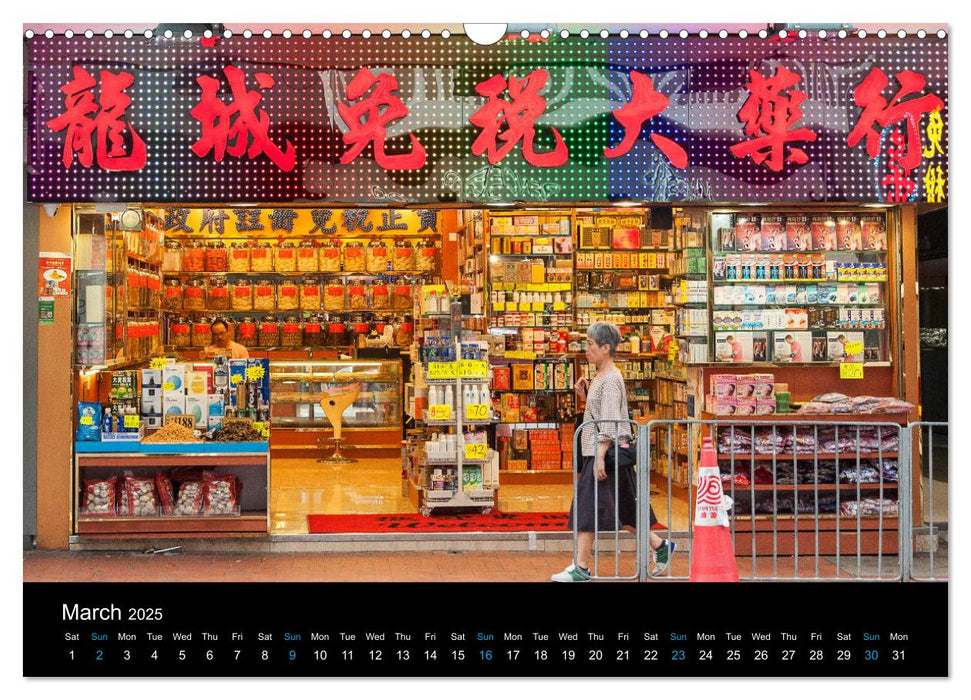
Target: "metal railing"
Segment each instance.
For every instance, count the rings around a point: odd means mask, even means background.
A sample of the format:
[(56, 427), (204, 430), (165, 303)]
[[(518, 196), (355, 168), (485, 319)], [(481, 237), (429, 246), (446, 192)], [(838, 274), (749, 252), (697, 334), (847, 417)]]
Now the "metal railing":
[[(904, 575), (907, 580), (923, 581), (946, 580), (949, 576), (948, 543), (949, 508), (948, 487), (948, 422), (916, 422), (907, 425), (908, 453), (920, 466), (919, 478), (908, 492), (912, 495), (912, 502), (908, 512), (908, 529), (913, 533), (905, 541)], [(908, 470), (908, 476), (917, 474), (916, 470)]]

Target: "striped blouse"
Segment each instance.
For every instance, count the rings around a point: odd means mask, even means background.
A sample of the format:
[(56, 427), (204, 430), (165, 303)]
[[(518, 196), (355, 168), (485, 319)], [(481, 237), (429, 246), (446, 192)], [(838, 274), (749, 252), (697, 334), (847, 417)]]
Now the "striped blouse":
[(583, 418), (584, 422), (592, 420), (617, 420), (621, 423), (603, 423), (583, 426), (581, 436), (581, 455), (585, 457), (597, 455), (597, 441), (621, 439), (622, 443), (633, 439), (629, 415), (626, 390), (622, 374), (616, 367), (606, 372), (598, 372), (590, 384)]

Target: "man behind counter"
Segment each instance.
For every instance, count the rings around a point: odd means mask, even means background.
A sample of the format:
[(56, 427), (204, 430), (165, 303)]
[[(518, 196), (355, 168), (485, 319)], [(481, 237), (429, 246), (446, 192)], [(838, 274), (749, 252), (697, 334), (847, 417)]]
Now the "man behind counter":
[(242, 345), (230, 340), (228, 332), (228, 322), (221, 318), (217, 318), (211, 325), (212, 344), (204, 348), (200, 355), (203, 358), (210, 358), (221, 355), (227, 356), (231, 359), (249, 359), (248, 349)]

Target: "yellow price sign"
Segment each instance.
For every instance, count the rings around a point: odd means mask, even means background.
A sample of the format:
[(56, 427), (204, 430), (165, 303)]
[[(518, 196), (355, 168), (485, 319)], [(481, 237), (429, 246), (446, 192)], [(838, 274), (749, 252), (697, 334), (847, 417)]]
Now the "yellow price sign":
[(261, 436), (265, 438), (269, 438), (270, 434), (270, 432), (269, 428), (263, 428), (261, 431)]
[(265, 369), (261, 366), (257, 366), (253, 367), (248, 367), (246, 371), (246, 378), (249, 380), (255, 380), (262, 379), (265, 375)]
[(261, 432), (264, 428), (264, 422), (254, 421), (252, 425), (255, 430), (259, 432)]
[(488, 445), (484, 443), (465, 444), (465, 460), (484, 460), (487, 458), (488, 450)]
[(521, 311), (531, 311), (531, 304), (527, 302), (520, 302), (518, 306), (518, 310)]
[(489, 404), (466, 404), (465, 409), (465, 416), (466, 420), (475, 421), (488, 420), (489, 416)]
[(170, 392), (175, 390), (175, 384), (172, 382), (167, 382), (162, 385), (163, 391), (165, 391)]
[(496, 311), (505, 311), (505, 306), (506, 306), (505, 302), (497, 302), (493, 304), (493, 310)]
[(565, 302), (553, 302), (552, 307), (554, 312), (555, 311), (563, 311), (567, 308)]
[(530, 311), (535, 311), (540, 312), (544, 311), (545, 305), (543, 302), (532, 302)]
[(239, 383), (243, 379), (242, 375), (238, 374), (235, 374), (231, 375), (230, 379), (230, 383), (234, 385)]
[(430, 362), (428, 365), (428, 371), (427, 375), (429, 379), (437, 380), (446, 379), (452, 379), (456, 378), (457, 370), (457, 363), (453, 362)]
[(435, 421), (447, 421), (451, 419), (451, 406), (444, 404), (429, 405), (429, 419)]
[(140, 416), (136, 415), (124, 415), (124, 428), (140, 428)]
[(461, 378), (474, 379), (485, 379), (488, 374), (488, 365), (487, 361), (481, 360), (462, 360), (460, 363), (460, 374)]
[(863, 363), (840, 363), (840, 379), (864, 379), (864, 367)]
[(149, 368), (154, 370), (163, 369), (167, 366), (166, 358), (151, 358)]
[(850, 342), (845, 345), (845, 351), (849, 356), (860, 354), (864, 351), (864, 347), (862, 342)]
[(80, 417), (79, 421), (80, 425), (86, 426), (90, 426), (94, 424), (93, 417), (88, 415)]

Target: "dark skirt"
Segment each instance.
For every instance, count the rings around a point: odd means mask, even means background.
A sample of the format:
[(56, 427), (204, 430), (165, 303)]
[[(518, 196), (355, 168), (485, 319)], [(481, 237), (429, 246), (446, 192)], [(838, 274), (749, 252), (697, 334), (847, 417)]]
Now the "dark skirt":
[[(608, 470), (606, 479), (596, 483), (597, 520), (595, 528), (595, 502), (594, 485), (596, 478), (594, 463), (595, 457), (583, 457), (582, 466), (577, 482), (577, 495), (569, 511), (568, 526), (572, 530), (574, 525), (575, 508), (578, 514), (577, 521), (577, 530), (583, 532), (602, 532), (618, 530), (624, 526), (636, 527), (637, 516), (636, 489), (636, 478), (633, 468), (619, 468), (619, 475), (615, 478), (612, 470)], [(651, 527), (657, 522), (653, 510), (650, 508), (650, 521)]]

